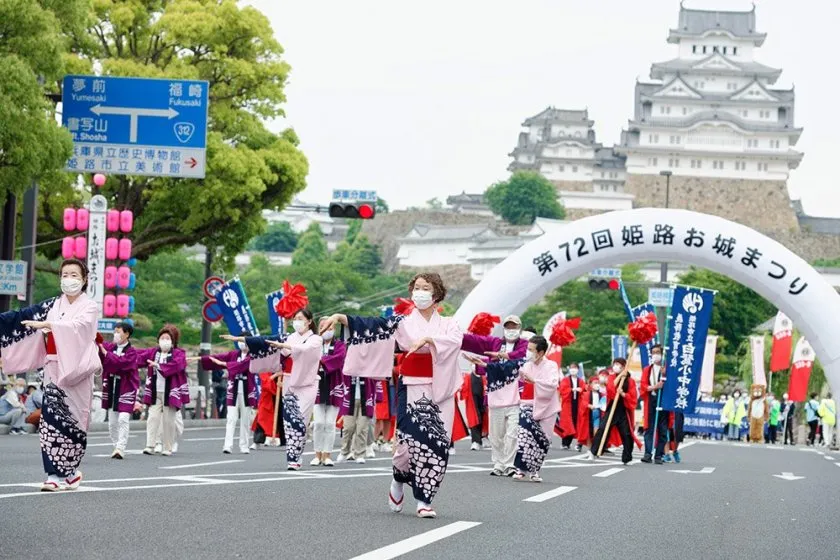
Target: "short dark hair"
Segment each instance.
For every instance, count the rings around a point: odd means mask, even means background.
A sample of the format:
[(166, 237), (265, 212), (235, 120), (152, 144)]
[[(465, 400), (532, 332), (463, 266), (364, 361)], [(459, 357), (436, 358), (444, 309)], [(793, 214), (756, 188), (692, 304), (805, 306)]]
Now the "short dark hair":
[(129, 339), (133, 335), (134, 329), (130, 323), (126, 322), (119, 322), (115, 325), (115, 329), (119, 329), (128, 334)]
[(615, 358), (612, 363), (614, 364), (617, 363), (621, 364), (622, 367), (626, 366), (627, 362), (627, 360), (619, 357), (620, 358)]
[(650, 349), (650, 353), (654, 353), (652, 352), (658, 349), (662, 354), (663, 350), (663, 346), (662, 345), (657, 343), (658, 344), (654, 344)]
[(79, 259), (75, 258), (64, 259), (61, 264), (59, 270), (59, 277), (63, 271), (64, 267), (75, 265), (79, 267), (82, 273), (83, 281), (82, 292), (86, 292), (88, 285), (88, 279), (89, 271), (87, 266), (85, 262)]
[(537, 335), (529, 339), (529, 344), (534, 344), (537, 351), (540, 352), (546, 352), (548, 348), (548, 343), (546, 339), (542, 336)]
[(172, 340), (172, 344), (173, 348), (178, 347), (178, 343), (180, 336), (180, 332), (178, 328), (173, 324), (165, 324), (158, 333), (157, 337), (158, 339), (164, 334), (168, 334)]
[(532, 326), (528, 326), (524, 328), (523, 327), (522, 331), (527, 332), (535, 333), (536, 335), (537, 331), (536, 328)]
[(439, 274), (423, 272), (415, 275), (410, 282), (408, 286), (409, 292), (413, 292), (417, 280), (422, 279), (431, 284), (433, 288), (433, 299), (435, 303), (439, 303), (443, 301), (447, 294), (447, 290)]

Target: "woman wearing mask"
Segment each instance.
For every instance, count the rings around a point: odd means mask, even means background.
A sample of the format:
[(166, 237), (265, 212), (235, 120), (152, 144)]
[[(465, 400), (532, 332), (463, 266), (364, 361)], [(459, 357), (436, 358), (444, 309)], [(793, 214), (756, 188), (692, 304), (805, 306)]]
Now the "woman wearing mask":
[(394, 512), (402, 512), (405, 483), (411, 485), (417, 503), (416, 514), (423, 518), (433, 518), (437, 516), (431, 504), (442, 482), (448, 461), (455, 407), (455, 395), (461, 383), (458, 358), (462, 342), (462, 334), (455, 319), (441, 317), (435, 308), (446, 297), (446, 289), (439, 275), (435, 273), (416, 274), (408, 286), (414, 306), (410, 312), (390, 318), (367, 318), (335, 314), (321, 324), (321, 332), (332, 329), (337, 322), (349, 327), (348, 350), (345, 371), (346, 375), (368, 377), (373, 372), (391, 371), (395, 342), (406, 354), (400, 366), (400, 380), (398, 388), (397, 444), (393, 460), (393, 477), (389, 493), (389, 507)]
[(147, 440), (143, 453), (147, 455), (153, 455), (158, 432), (161, 429), (162, 450), (161, 455), (172, 456), (177, 430), (176, 424), (178, 411), (190, 401), (186, 370), (186, 356), (184, 351), (178, 347), (180, 332), (174, 325), (167, 324), (158, 332), (158, 347), (138, 351), (138, 364), (147, 367), (144, 396), (144, 404), (148, 405)]
[[(559, 392), (562, 405), (560, 413), (560, 434), (562, 438), (562, 449), (569, 450), (573, 439), (575, 439), (577, 432), (577, 425), (581, 403), (581, 395), (584, 390), (585, 381), (580, 376), (580, 370), (578, 364), (569, 364), (566, 376), (560, 381)], [(580, 441), (578, 440), (577, 451), (580, 451), (581, 447)]]
[(40, 367), (44, 368), (42, 415), (39, 428), (41, 452), (47, 479), (41, 487), (41, 491), (74, 490), (81, 484), (82, 474), (78, 467), (85, 453), (95, 375), (100, 375), (102, 368), (96, 342), (99, 305), (84, 293), (87, 287), (88, 271), (84, 263), (76, 259), (62, 261), (59, 272), (62, 295), (33, 306), (15, 311), (0, 313), (0, 365), (7, 374), (23, 373)]
[(249, 455), (251, 415), (252, 410), (257, 404), (257, 392), (255, 375), (249, 371), (250, 361), (247, 345), (241, 341), (236, 343), (237, 349), (226, 353), (203, 356), (199, 358), (190, 358), (190, 360), (200, 360), (201, 366), (205, 371), (220, 368), (227, 370), (226, 405), (226, 430), (222, 453), (231, 455), (237, 421), (239, 424), (239, 448), (241, 453)]
[[(550, 447), (552, 433), (556, 416), (560, 409), (560, 405), (557, 388), (559, 380), (559, 371), (556, 363), (544, 358), (549, 346), (547, 340), (541, 336), (534, 336), (529, 340), (525, 363), (519, 369), (520, 375), (526, 385), (522, 395), (518, 435), (518, 448), (514, 463), (518, 472), (512, 477), (516, 480), (529, 480), (533, 482), (542, 482), (539, 472)], [(487, 368), (497, 367), (495, 363)]]
[(329, 330), (322, 334), (323, 343), (321, 353), (318, 388), (313, 413), (313, 442), (315, 457), (311, 462), (310, 466), (322, 466), (333, 467), (334, 463), (331, 458), (331, 453), (335, 442), (337, 417), (346, 388), (345, 379), (343, 372), (346, 351), (346, 347), (343, 341), (335, 339), (335, 331)]
[(301, 309), (295, 313), (292, 324), (294, 332), (288, 335), (261, 337), (234, 337), (224, 334), (223, 339), (246, 342), (251, 356), (251, 367), (253, 371), (278, 371), (272, 377), (276, 379), (283, 377), (282, 383), (283, 401), (283, 416), (285, 435), (287, 439), (287, 456), (288, 470), (300, 471), (301, 465), (300, 461), (306, 440), (306, 428), (314, 406), (318, 390), (319, 370), (323, 339), (314, 332), (313, 314), (307, 309)]

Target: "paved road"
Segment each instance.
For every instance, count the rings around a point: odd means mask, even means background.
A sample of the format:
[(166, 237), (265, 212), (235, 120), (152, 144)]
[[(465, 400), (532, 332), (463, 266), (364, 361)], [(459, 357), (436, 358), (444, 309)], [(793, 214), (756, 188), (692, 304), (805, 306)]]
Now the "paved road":
[[(306, 467), (296, 474), (283, 470), (284, 454), (278, 449), (266, 449), (246, 455), (221, 455), (221, 429), (186, 429), (179, 454), (169, 458), (132, 455), (122, 462), (107, 459), (111, 449), (106, 434), (93, 434), (83, 468), (86, 479), (83, 491), (44, 495), (36, 490), (42, 480), (37, 436), (0, 436), (0, 507), (4, 542), (22, 543), (16, 558), (59, 556), (70, 559), (177, 557), (196, 558), (391, 558), (402, 552), (405, 559), (529, 558), (534, 557), (587, 559), (620, 558), (783, 558), (836, 559), (840, 557), (840, 455), (801, 449), (694, 442), (684, 449), (682, 465), (622, 465), (613, 458), (589, 462), (576, 453), (554, 449), (543, 472), (544, 484), (533, 484), (489, 477), (489, 451), (471, 452), (460, 442), (436, 504), (438, 520), (415, 519), (409, 507), (400, 516), (388, 512), (389, 458), (384, 455), (363, 465), (340, 465), (331, 469)], [(806, 477), (789, 481), (772, 476), (785, 473)], [(129, 445), (138, 450), (143, 442), (138, 433)]]

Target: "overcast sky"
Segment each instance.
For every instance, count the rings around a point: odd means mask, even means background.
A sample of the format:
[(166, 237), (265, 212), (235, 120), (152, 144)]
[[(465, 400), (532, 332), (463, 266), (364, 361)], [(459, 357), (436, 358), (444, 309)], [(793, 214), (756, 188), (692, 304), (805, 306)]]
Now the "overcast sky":
[[(249, 0), (268, 16), (293, 70), (287, 87), (286, 123), (296, 129), (311, 166), (307, 188), (301, 198), (310, 202), (328, 202), (333, 188), (373, 189), (393, 207), (417, 205), (458, 192), (482, 192), (490, 183), (504, 178), (522, 121), (550, 105), (571, 109), (588, 108), (599, 141), (612, 146), (632, 115), (635, 80), (648, 78), (651, 63), (676, 57), (676, 46), (666, 43), (668, 29), (678, 25), (678, 0), (424, 0)], [(799, 168), (792, 171), (789, 187), (793, 197), (801, 196), (808, 214), (840, 216), (840, 181), (837, 176), (840, 141), (837, 96), (830, 82), (836, 74), (839, 3), (826, 1), (757, 0), (757, 29), (769, 35), (756, 60), (784, 70), (775, 87), (796, 86), (796, 123), (805, 130), (796, 148), (806, 154)], [(686, 0), (688, 8), (749, 9), (752, 3), (744, 0)]]

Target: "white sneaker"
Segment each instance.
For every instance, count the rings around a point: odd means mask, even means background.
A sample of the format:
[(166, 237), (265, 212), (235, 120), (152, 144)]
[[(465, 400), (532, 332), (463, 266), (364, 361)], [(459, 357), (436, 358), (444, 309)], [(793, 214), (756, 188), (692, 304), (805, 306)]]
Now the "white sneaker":
[(165, 457), (172, 456), (173, 452), (171, 451), (162, 451), (161, 454), (161, 456), (167, 456)]
[(174, 442), (176, 443), (173, 443), (171, 453), (177, 453), (178, 451), (178, 446), (179, 446), (178, 442)]
[(366, 460), (364, 457), (360, 457), (356, 459), (355, 460), (356, 464), (365, 464)]
[(476, 442), (473, 442), (471, 445), (470, 449), (473, 451), (477, 451), (481, 450), (481, 445)]
[(163, 450), (162, 444), (160, 443), (159, 443), (155, 445), (154, 449), (154, 453), (156, 454), (160, 454)]
[(119, 449), (115, 449), (112, 454), (111, 457), (113, 459), (122, 459), (124, 458), (123, 453)]
[(231, 448), (224, 448), (223, 450), (223, 454), (232, 454), (232, 452)]
[(337, 457), (335, 463), (341, 463), (346, 461), (351, 458), (347, 456), (342, 453), (340, 453)]
[(331, 458), (328, 457), (322, 461), (322, 465), (328, 467), (333, 467), (334, 465), (334, 463)]
[(316, 457), (310, 462), (310, 466), (320, 466), (322, 463), (320, 458)]
[(492, 446), (487, 439), (484, 439), (482, 444), (482, 448), (485, 449), (492, 449)]
[(367, 449), (365, 455), (366, 458), (376, 458), (376, 454), (374, 450), (373, 445), (367, 447)]
[(258, 448), (258, 444), (254, 443), (251, 443), (251, 444), (249, 447), (250, 450), (257, 450)]
[(449, 451), (449, 455), (455, 455), (456, 453), (456, 449), (453, 447), (451, 447)]
[(392, 479), (389, 494), (389, 507), (392, 512), (397, 513), (401, 512), (403, 508), (404, 497), (403, 484)]
[(370, 448), (377, 452), (381, 450), (380, 447), (381, 447), (379, 443), (380, 442), (376, 442), (370, 446)]
[(243, 454), (250, 454), (250, 449), (246, 447), (247, 448), (241, 449), (240, 448), (240, 453)]
[(381, 451), (387, 453), (391, 453), (393, 452), (393, 448), (391, 444), (389, 443), (383, 443), (381, 447)]

